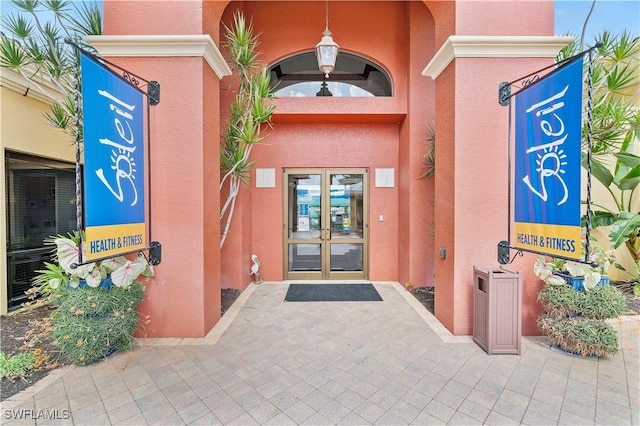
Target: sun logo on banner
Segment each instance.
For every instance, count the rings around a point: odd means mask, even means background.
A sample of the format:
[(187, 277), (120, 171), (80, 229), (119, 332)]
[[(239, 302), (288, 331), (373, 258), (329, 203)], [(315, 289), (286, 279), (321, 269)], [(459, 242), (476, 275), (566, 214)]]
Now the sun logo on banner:
[[(548, 195), (545, 183), (548, 178), (556, 178), (558, 182), (562, 187), (564, 194), (563, 198), (559, 201), (557, 205), (562, 205), (567, 201), (569, 193), (567, 186), (561, 175), (565, 173), (562, 167), (568, 164), (564, 161), (567, 157), (563, 150), (557, 145), (545, 145), (542, 149), (542, 155), (538, 152), (536, 162), (537, 166), (536, 170), (539, 174), (539, 180), (541, 191), (538, 191), (531, 183), (528, 175), (523, 178), (524, 182), (534, 194), (543, 200), (547, 202)], [(533, 152), (536, 148), (530, 148), (527, 153)]]
[(111, 160), (113, 164), (109, 167), (115, 171), (115, 178), (116, 178), (119, 191), (117, 192), (110, 186), (104, 176), (103, 170), (101, 168), (95, 172), (104, 184), (119, 201), (123, 202), (123, 192), (121, 187), (120, 180), (124, 179), (130, 182), (133, 192), (133, 200), (131, 204), (133, 207), (137, 202), (137, 191), (134, 182), (136, 170), (136, 166), (135, 159), (131, 156), (131, 152), (127, 150), (122, 150), (118, 153), (112, 149), (111, 154)]

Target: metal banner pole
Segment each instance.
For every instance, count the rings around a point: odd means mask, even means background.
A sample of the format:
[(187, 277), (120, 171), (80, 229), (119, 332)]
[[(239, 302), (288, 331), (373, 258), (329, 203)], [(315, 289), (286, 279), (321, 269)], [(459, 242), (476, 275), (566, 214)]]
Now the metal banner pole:
[(82, 217), (83, 213), (82, 208), (82, 188), (81, 165), (81, 152), (82, 126), (82, 120), (80, 116), (80, 80), (79, 71), (80, 73), (79, 59), (76, 62), (76, 70), (74, 82), (74, 110), (76, 122), (75, 147), (75, 157), (76, 203), (76, 226), (78, 233), (79, 263), (83, 263), (82, 242), (83, 244), (82, 228), (83, 222)]

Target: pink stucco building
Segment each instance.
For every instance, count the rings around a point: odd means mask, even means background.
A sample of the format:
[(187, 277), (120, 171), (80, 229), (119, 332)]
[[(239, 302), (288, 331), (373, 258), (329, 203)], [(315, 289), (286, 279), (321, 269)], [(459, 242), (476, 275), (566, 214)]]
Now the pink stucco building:
[[(245, 288), (250, 282), (251, 254), (259, 256), (263, 280), (312, 279), (358, 279), (393, 281), (437, 288), (435, 315), (453, 334), (472, 334), (473, 266), (497, 267), (497, 243), (507, 237), (508, 199), (508, 109), (497, 104), (498, 85), (548, 65), (569, 39), (553, 36), (553, 1), (328, 1), (330, 31), (341, 49), (336, 68), (327, 81), (345, 84), (330, 87), (335, 96), (302, 96), (305, 83), (320, 89), (323, 76), (309, 58), (325, 27), (326, 1), (139, 1), (104, 0), (104, 35), (87, 40), (107, 59), (161, 84), (162, 101), (151, 110), (152, 236), (163, 244), (163, 259), (148, 287), (141, 310), (150, 317), (143, 333), (153, 337), (197, 337), (205, 335), (220, 318), (220, 288)], [(230, 25), (234, 11), (242, 11), (260, 38), (261, 60), (272, 69), (272, 77), (280, 83), (272, 129), (265, 129), (265, 141), (253, 150), (254, 168), (251, 185), (242, 188), (230, 234), (223, 250), (219, 250), (221, 204), (219, 162), (220, 137), (233, 94), (233, 78), (223, 58), (224, 24)], [(509, 267), (523, 272), (522, 334), (538, 334), (534, 321), (539, 311), (535, 296), (541, 284), (529, 271), (534, 258), (527, 254)], [(436, 131), (436, 174), (421, 180), (423, 155), (430, 126)]]

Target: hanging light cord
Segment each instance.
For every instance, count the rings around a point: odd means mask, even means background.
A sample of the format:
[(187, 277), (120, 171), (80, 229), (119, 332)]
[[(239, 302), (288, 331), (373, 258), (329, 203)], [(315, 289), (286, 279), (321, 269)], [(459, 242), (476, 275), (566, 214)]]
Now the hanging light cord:
[(326, 19), (326, 28), (324, 29), (328, 30), (328, 0), (326, 0), (326, 15), (325, 13)]

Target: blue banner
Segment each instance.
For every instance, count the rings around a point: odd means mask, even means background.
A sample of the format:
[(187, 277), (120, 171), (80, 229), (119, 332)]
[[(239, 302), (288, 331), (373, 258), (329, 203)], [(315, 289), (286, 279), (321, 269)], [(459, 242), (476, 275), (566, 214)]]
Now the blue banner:
[(581, 175), (581, 134), (583, 61), (580, 57), (515, 95), (515, 156), (514, 179), (514, 216), (515, 222), (513, 239), (515, 247), (578, 259), (582, 258), (580, 221)]
[(143, 94), (138, 90), (91, 57), (82, 52), (81, 61), (84, 150), (84, 184), (86, 247), (86, 260), (114, 255), (146, 247), (145, 199)]

